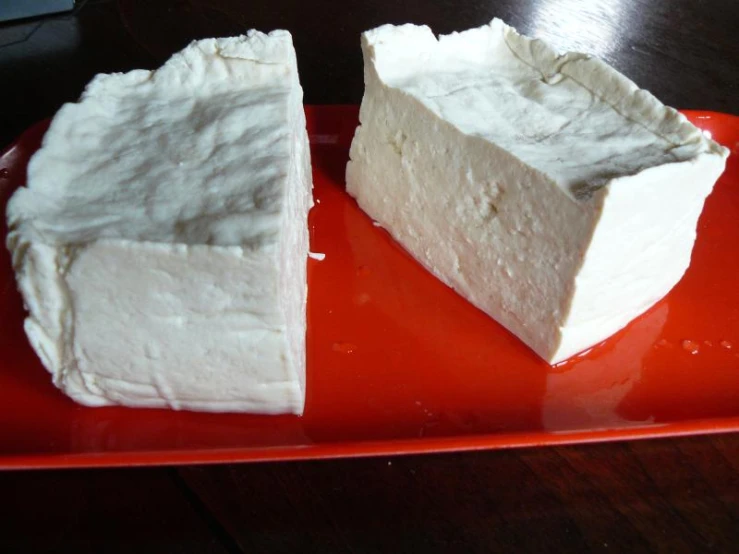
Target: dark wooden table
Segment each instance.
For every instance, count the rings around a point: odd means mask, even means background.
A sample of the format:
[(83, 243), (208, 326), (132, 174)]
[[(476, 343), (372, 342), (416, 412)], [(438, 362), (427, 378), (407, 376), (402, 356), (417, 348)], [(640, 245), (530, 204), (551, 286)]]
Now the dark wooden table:
[[(600, 445), (342, 461), (119, 470), (8, 472), (0, 474), (0, 552), (483, 552), (739, 552), (739, 435), (725, 435)], [(33, 122), (51, 115), (65, 101), (74, 100), (94, 73), (154, 67), (193, 38), (236, 34), (247, 28), (289, 28), (294, 35), (307, 103), (359, 103), (363, 87), (359, 32), (382, 23), (418, 22), (443, 32), (477, 26), (498, 15), (524, 32), (544, 38), (563, 49), (578, 49), (599, 55), (670, 105), (739, 113), (739, 3), (734, 0), (465, 0), (165, 0), (89, 0), (73, 14), (0, 26), (0, 148)]]

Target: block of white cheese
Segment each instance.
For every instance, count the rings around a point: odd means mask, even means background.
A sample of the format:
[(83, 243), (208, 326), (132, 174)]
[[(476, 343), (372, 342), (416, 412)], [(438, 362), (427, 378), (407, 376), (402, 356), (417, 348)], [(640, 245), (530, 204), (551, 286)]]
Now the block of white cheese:
[(728, 151), (706, 137), (683, 117), (601, 61), (576, 53), (559, 55), (541, 41), (525, 38), (497, 19), (486, 26), (437, 38), (427, 26), (383, 26), (364, 33), (365, 92), (347, 169), (347, 190), (369, 214), (426, 267), (465, 298), (501, 323), (549, 363), (559, 362), (607, 338), (658, 301), (679, 281), (689, 264), (698, 218), (705, 200), (724, 167)]
[(274, 31), (268, 35), (252, 31), (245, 36), (195, 41), (156, 70), (97, 76), (87, 87), (80, 101), (61, 107), (28, 167), (28, 183), (11, 198), (7, 213), (10, 230), (8, 241), (19, 286), (29, 313), (24, 325), (28, 338), (59, 388), (80, 403), (95, 406), (115, 404), (195, 410), (301, 414), (304, 405), (305, 373), (307, 214), (312, 203), (309, 150), (294, 48), (288, 31)]

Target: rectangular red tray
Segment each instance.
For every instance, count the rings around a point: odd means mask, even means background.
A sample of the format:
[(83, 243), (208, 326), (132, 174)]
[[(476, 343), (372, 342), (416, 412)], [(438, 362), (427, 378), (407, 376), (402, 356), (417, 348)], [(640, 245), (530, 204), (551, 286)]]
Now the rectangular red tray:
[[(27, 343), (22, 328), (24, 313), (5, 248), (0, 249), (0, 468), (77, 467), (201, 463), (322, 458), (516, 447), (732, 431), (739, 430), (739, 163), (739, 117), (694, 111), (688, 117), (732, 150), (728, 168), (706, 203), (690, 270), (668, 297), (612, 338), (582, 356), (553, 368), (546, 364), (502, 328), (427, 273), (363, 213), (343, 190), (344, 169), (357, 119), (356, 106), (310, 106), (306, 108), (312, 145), (316, 205), (310, 217), (312, 251), (326, 253), (325, 261), (309, 260), (308, 396), (304, 418), (78, 406), (59, 392)], [(0, 194), (3, 208), (11, 192), (24, 181), (27, 159), (37, 148), (47, 124), (40, 124), (26, 132), (0, 158)]]

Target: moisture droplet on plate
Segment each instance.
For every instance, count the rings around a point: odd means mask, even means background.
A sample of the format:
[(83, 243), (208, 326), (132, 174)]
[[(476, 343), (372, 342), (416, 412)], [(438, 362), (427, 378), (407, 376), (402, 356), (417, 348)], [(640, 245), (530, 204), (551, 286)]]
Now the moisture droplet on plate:
[(723, 340), (720, 342), (720, 346), (726, 349), (731, 349), (733, 348), (733, 344), (729, 341), (725, 340)]
[(688, 352), (693, 355), (698, 354), (700, 349), (700, 345), (696, 342), (692, 340), (687, 339), (682, 341), (682, 348)]
[(354, 344), (346, 342), (338, 342), (333, 344), (332, 349), (335, 352), (343, 353), (348, 354), (353, 352), (356, 347)]

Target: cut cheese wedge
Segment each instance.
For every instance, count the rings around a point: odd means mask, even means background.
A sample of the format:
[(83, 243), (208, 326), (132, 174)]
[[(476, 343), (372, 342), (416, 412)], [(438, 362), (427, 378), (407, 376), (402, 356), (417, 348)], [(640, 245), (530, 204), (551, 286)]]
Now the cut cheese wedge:
[(486, 26), (437, 38), (427, 26), (381, 26), (362, 35), (366, 87), (346, 174), (347, 189), (363, 209), (436, 276), (511, 331), (546, 361), (555, 364), (609, 337), (662, 298), (679, 281), (688, 266), (703, 203), (724, 168), (728, 151), (709, 139), (683, 117), (601, 61), (576, 53), (559, 55), (543, 42), (524, 37), (498, 19)]
[(275, 31), (267, 35), (253, 31), (241, 37), (196, 41), (156, 70), (97, 76), (87, 87), (80, 101), (63, 107), (54, 118), (38, 152), (29, 163), (27, 187), (18, 190), (8, 204), (9, 242), (19, 286), (29, 313), (24, 325), (29, 339), (58, 387), (80, 403), (95, 406), (114, 404), (210, 411), (238, 411), (268, 413), (302, 413), (305, 393), (306, 265), (308, 250), (307, 214), (312, 202), (309, 150), (294, 48), (288, 31)]

